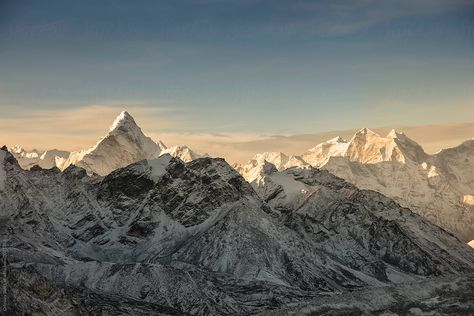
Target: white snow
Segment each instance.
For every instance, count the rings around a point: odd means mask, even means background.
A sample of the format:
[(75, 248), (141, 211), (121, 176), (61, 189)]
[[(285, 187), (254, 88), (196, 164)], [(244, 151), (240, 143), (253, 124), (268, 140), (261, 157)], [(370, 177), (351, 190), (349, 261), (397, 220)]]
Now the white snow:
[(90, 174), (95, 173), (104, 176), (114, 170), (145, 159), (154, 159), (163, 154), (167, 153), (174, 157), (178, 157), (185, 162), (206, 156), (195, 152), (186, 146), (177, 146), (169, 148), (159, 140), (156, 141), (144, 135), (141, 129), (136, 123), (133, 117), (126, 111), (122, 111), (114, 120), (105, 136), (100, 138), (93, 147), (70, 153), (54, 149), (40, 153), (34, 150), (30, 152), (25, 151), (25, 149), (18, 145), (11, 148), (11, 151), (23, 169), (29, 169), (36, 164), (45, 169), (57, 167), (62, 171), (71, 165), (76, 165), (85, 169)]
[(23, 169), (29, 170), (32, 166), (37, 165), (44, 169), (49, 169), (56, 166), (60, 165), (61, 161), (66, 160), (69, 156), (71, 152), (53, 149), (42, 152), (36, 151), (38, 150), (27, 151), (19, 145), (16, 145), (10, 148), (10, 152), (15, 158)]
[(69, 165), (73, 164), (83, 168), (90, 174), (95, 173), (104, 176), (116, 169), (121, 168), (138, 161), (146, 159), (153, 159), (157, 158), (165, 147), (163, 143), (154, 141), (150, 138), (144, 135), (140, 128), (128, 112), (122, 111), (116, 118), (111, 126), (108, 134), (97, 142), (96, 145), (89, 149), (71, 153), (68, 159), (62, 162), (58, 160), (61, 164), (58, 167), (62, 170), (66, 169)]
[(24, 148), (19, 145), (15, 145), (11, 147), (10, 150), (11, 153), (20, 153), (24, 151), (25, 151)]
[(284, 173), (274, 173), (269, 176), (273, 182), (281, 186), (285, 192), (288, 200), (294, 199), (301, 194), (307, 194), (308, 190), (305, 184), (299, 181), (296, 181), (291, 175)]
[(168, 154), (165, 154), (156, 159), (148, 160), (147, 161), (148, 165), (152, 168), (151, 174), (151, 178), (155, 181), (159, 180), (159, 178), (166, 173), (166, 169), (168, 166), (172, 158), (172, 156)]
[(124, 111), (122, 111), (115, 119), (111, 126), (110, 126), (109, 130), (112, 131), (116, 129), (127, 122), (128, 121), (132, 120), (133, 122), (133, 119), (128, 112)]
[(183, 145), (181, 146), (176, 146), (168, 148), (163, 149), (161, 153), (162, 155), (164, 154), (168, 154), (174, 157), (178, 157), (179, 158), (183, 161), (185, 162), (189, 162), (193, 160), (207, 156), (208, 155), (203, 155), (195, 152), (188, 147)]
[(303, 160), (312, 165), (318, 167), (326, 162), (329, 157), (334, 156), (344, 156), (350, 143), (345, 140), (338, 136), (338, 137), (329, 140), (318, 145), (311, 149), (306, 152), (301, 156)]
[[(152, 191), (143, 197), (98, 202), (96, 191), (91, 185), (96, 181), (87, 177), (81, 182), (55, 182), (57, 174), (26, 172), (18, 169), (9, 172), (9, 178), (18, 177), (19, 193), (32, 196), (31, 210), (39, 214), (41, 232), (29, 225), (14, 231), (19, 237), (35, 246), (32, 250), (18, 249), (23, 263), (42, 267), (41, 274), (49, 280), (79, 286), (115, 297), (140, 298), (144, 284), (161, 290), (150, 291), (145, 301), (166, 302), (161, 293), (192, 303), (194, 308), (207, 305), (191, 294), (200, 291), (243, 301), (252, 296), (249, 304), (260, 303), (260, 295), (270, 295), (296, 303), (298, 298), (286, 297), (286, 293), (301, 293), (300, 284), (314, 282), (315, 278), (329, 281), (327, 294), (336, 294), (346, 286), (333, 281), (347, 279), (348, 284), (366, 284), (373, 287), (382, 285), (369, 270), (356, 270), (333, 258), (343, 257), (354, 245), (361, 252), (360, 259), (369, 254), (363, 250), (366, 240), (360, 243), (348, 233), (362, 231), (379, 216), (399, 224), (403, 232), (421, 248), (423, 256), (455, 256), (458, 252), (455, 247), (461, 244), (463, 252), (467, 246), (448, 234), (395, 206), (388, 210), (380, 209), (371, 216), (349, 222), (351, 214), (332, 215), (327, 218), (339, 224), (328, 236), (328, 242), (314, 240), (303, 230), (295, 231), (280, 221), (281, 217), (266, 213), (261, 207), (261, 200), (246, 193), (239, 195), (238, 199), (215, 206), (212, 199), (220, 197), (213, 192), (227, 187), (226, 182), (237, 175), (222, 159), (214, 159), (207, 168), (197, 164), (183, 164), (195, 181), (182, 181), (178, 178), (162, 184), (171, 188), (169, 198), (186, 191), (186, 205), (191, 215), (205, 206), (208, 217), (194, 226), (186, 227), (169, 215), (150, 198), (164, 191)], [(263, 159), (262, 175), (285, 190), (286, 196), (276, 202), (283, 202), (288, 196), (309, 204), (295, 203), (296, 208), (287, 203), (269, 205), (273, 208), (280, 205), (304, 215), (312, 213), (324, 215), (331, 202), (344, 203), (339, 199), (357, 192), (353, 186), (348, 192), (339, 188), (340, 181), (327, 173), (293, 168), (279, 173), (274, 166)], [(143, 161), (117, 172), (127, 174), (138, 171), (143, 175), (157, 180), (163, 177), (172, 159), (170, 155), (163, 155), (158, 158)], [(133, 223), (151, 224), (152, 234), (148, 237), (127, 235)], [(97, 223), (106, 230), (87, 241), (76, 239), (75, 234), (89, 231)], [(390, 280), (397, 282), (406, 281), (406, 273), (395, 268), (387, 273)], [(258, 287), (270, 285), (269, 291), (265, 286), (259, 293), (246, 293), (244, 289), (258, 280)], [(326, 231), (320, 216), (310, 227), (313, 232)], [(298, 273), (298, 280), (293, 279), (294, 273), (288, 269), (288, 260)], [(68, 238), (75, 242), (64, 248), (59, 242)], [(372, 300), (383, 301), (385, 297), (376, 292)], [(7, 205), (14, 203), (19, 199), (6, 197)], [(119, 242), (123, 238), (137, 243), (132, 245)], [(89, 258), (88, 262), (76, 261), (75, 256)], [(228, 274), (239, 283), (226, 283)], [(346, 262), (367, 263), (354, 257)], [(205, 309), (198, 314), (219, 314)], [(314, 175), (315, 184), (304, 184)], [(377, 200), (366, 207), (377, 207)], [(212, 182), (204, 181), (210, 175), (214, 178)], [(39, 257), (42, 261), (30, 257), (30, 253)], [(206, 285), (220, 285), (207, 290)], [(331, 179), (327, 187), (321, 183)], [(181, 292), (190, 287), (190, 293)], [(194, 191), (199, 198), (193, 200)], [(221, 284), (225, 285), (225, 291), (221, 291)], [(237, 285), (236, 294), (231, 292)], [(23, 222), (14, 223), (19, 227)]]
[(293, 166), (301, 168), (306, 164), (318, 168), (325, 169), (363, 189), (375, 190), (395, 200), (402, 205), (423, 216), (439, 226), (451, 232), (466, 242), (474, 238), (474, 213), (465, 209), (474, 206), (474, 159), (474, 141), (469, 140), (456, 147), (443, 150), (435, 155), (429, 155), (424, 152), (422, 147), (402, 133), (392, 130), (385, 138), (366, 128), (359, 131), (348, 142), (338, 136), (318, 145), (299, 156), (295, 156), (291, 163), (286, 162), (287, 155), (280, 153), (263, 153), (258, 155), (246, 165), (235, 167), (248, 182), (256, 181), (261, 183), (263, 163), (259, 160), (265, 160), (275, 164), (280, 171)]
[(293, 167), (297, 167), (303, 169), (310, 167), (311, 166), (300, 157), (292, 155), (288, 156), (283, 153), (279, 152), (265, 152), (260, 154), (255, 155), (253, 159), (249, 161), (246, 165), (235, 165), (234, 168), (250, 183), (254, 181), (259, 183), (263, 176), (267, 174), (271, 173), (273, 167), (276, 170), (281, 171)]

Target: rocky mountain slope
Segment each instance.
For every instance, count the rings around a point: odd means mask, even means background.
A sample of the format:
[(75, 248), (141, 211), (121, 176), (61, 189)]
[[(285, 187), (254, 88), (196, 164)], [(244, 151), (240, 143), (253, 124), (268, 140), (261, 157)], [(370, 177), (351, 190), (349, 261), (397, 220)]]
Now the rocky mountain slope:
[(422, 280), (432, 277), (468, 274), (474, 272), (474, 253), (466, 244), (391, 200), (376, 192), (361, 190), (326, 171), (293, 168), (282, 172), (264, 161), (258, 178), (250, 185), (222, 159), (202, 158), (186, 163), (169, 155), (137, 162), (114, 171), (104, 177), (88, 175), (85, 169), (70, 164), (62, 173), (58, 168), (23, 170), (12, 155), (3, 148), (0, 152), (0, 235), (2, 240), (9, 284), (7, 308), (8, 315), (39, 314), (182, 314), (203, 315), (248, 314), (286, 306), (322, 295), (339, 295), (348, 291)]
[[(384, 138), (367, 129), (362, 129), (354, 135), (350, 142), (338, 137), (318, 145), (299, 156), (271, 153), (258, 154), (246, 165), (233, 166), (251, 183), (258, 173), (258, 165), (265, 160), (274, 164), (279, 171), (292, 167), (306, 168), (312, 166), (328, 170), (361, 188), (370, 189), (380, 192), (392, 198), (467, 242), (474, 240), (474, 162), (472, 158), (474, 151), (474, 140), (469, 140), (457, 147), (444, 150), (434, 155), (427, 155), (418, 144), (403, 134), (393, 130)], [(166, 153), (179, 158), (186, 162), (205, 156), (197, 153), (186, 146), (177, 146), (168, 148), (161, 142), (156, 142), (145, 136), (128, 112), (122, 112), (115, 120), (106, 136), (90, 149), (71, 153), (63, 151), (53, 150), (42, 153), (37, 151), (27, 152), (20, 147), (15, 147), (10, 150), (22, 167), (28, 170), (35, 165), (48, 169), (56, 166), (62, 170), (72, 164), (84, 167), (89, 174), (105, 175), (116, 169), (143, 159), (152, 159)]]
[(423, 282), (409, 283), (376, 288), (334, 296), (319, 297), (307, 302), (275, 311), (268, 311), (258, 314), (262, 316), (303, 316), (356, 315), (451, 315), (455, 316), (464, 315), (471, 315), (474, 308), (474, 302), (472, 298), (474, 294), (474, 274), (456, 277), (429, 279)]
[(339, 137), (320, 144), (299, 156), (293, 156), (292, 160), (282, 165), (279, 157), (285, 154), (266, 153), (258, 155), (246, 165), (236, 167), (247, 180), (253, 181), (258, 170), (258, 159), (273, 162), (279, 171), (294, 166), (305, 168), (309, 165), (327, 170), (363, 189), (370, 189), (380, 192), (428, 219), (432, 222), (452, 233), (462, 240), (467, 242), (474, 239), (474, 158), (474, 140), (467, 141), (457, 147), (443, 150), (433, 155), (426, 154), (418, 144), (403, 134), (392, 130), (385, 138), (367, 129), (362, 129), (354, 135), (349, 142)]

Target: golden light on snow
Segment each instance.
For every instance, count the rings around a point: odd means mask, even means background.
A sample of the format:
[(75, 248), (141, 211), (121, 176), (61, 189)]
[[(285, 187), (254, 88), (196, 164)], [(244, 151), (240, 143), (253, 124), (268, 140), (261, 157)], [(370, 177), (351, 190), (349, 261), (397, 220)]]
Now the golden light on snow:
[[(246, 163), (249, 158), (260, 152), (271, 152), (302, 153), (318, 144), (339, 136), (345, 139), (350, 139), (358, 129), (290, 135), (275, 135), (243, 131), (214, 133), (208, 132), (187, 132), (186, 130), (193, 127), (193, 123), (179, 118), (179, 113), (175, 116), (167, 115), (176, 109), (163, 107), (155, 108), (143, 101), (137, 100), (124, 100), (90, 105), (69, 109), (32, 110), (27, 113), (19, 113), (11, 117), (4, 116), (0, 118), (0, 144), (6, 144), (12, 146), (18, 144), (27, 149), (38, 149), (42, 150), (54, 148), (72, 151), (87, 148), (96, 143), (99, 138), (103, 136), (111, 122), (123, 109), (128, 110), (135, 119), (145, 134), (156, 140), (161, 140), (169, 146), (185, 144), (198, 152), (207, 153), (213, 156), (223, 157), (230, 162)], [(381, 135), (387, 135), (392, 128), (403, 131), (422, 146), (426, 152), (433, 153), (443, 148), (456, 146), (474, 134), (474, 123), (431, 125), (419, 126), (394, 126), (383, 128), (373, 128), (372, 130)], [(7, 113), (14, 113), (12, 108), (1, 110)], [(126, 104), (134, 104), (134, 106), (126, 108)]]

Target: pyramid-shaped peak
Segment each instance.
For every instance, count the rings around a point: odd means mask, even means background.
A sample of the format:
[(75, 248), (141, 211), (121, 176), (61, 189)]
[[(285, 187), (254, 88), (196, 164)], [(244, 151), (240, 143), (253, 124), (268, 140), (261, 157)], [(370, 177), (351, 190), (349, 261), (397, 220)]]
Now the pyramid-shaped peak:
[(394, 139), (399, 138), (406, 137), (403, 132), (399, 132), (394, 129), (393, 129), (387, 134), (387, 138), (392, 138)]
[(354, 140), (362, 140), (373, 139), (377, 139), (381, 138), (381, 136), (368, 128), (362, 128), (355, 133), (351, 141), (351, 142)]
[(117, 129), (121, 127), (130, 127), (137, 126), (135, 121), (131, 115), (126, 111), (122, 111), (115, 119), (113, 123), (110, 127), (110, 131), (116, 130)]
[(403, 132), (399, 132), (393, 129), (392, 129), (388, 135), (387, 134), (387, 138), (392, 139), (398, 144), (402, 144), (414, 146), (419, 147), (421, 146), (415, 141), (411, 139), (405, 134)]
[(355, 135), (357, 136), (358, 135), (365, 135), (363, 136), (372, 135), (379, 136), (378, 134), (368, 128), (365, 127), (363, 128), (358, 131), (357, 131)]

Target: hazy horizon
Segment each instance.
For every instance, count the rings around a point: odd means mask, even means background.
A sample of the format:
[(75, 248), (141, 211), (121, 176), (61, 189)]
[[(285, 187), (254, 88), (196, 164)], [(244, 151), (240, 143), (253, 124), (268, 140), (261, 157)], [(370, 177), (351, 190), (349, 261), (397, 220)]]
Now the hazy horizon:
[[(338, 136), (349, 140), (357, 130), (366, 127), (384, 137), (392, 128), (403, 133), (420, 144), (427, 153), (432, 154), (442, 149), (460, 145), (463, 141), (474, 138), (474, 123), (439, 124), (412, 126), (360, 126), (356, 128), (341, 130), (332, 130), (301, 134), (268, 134), (246, 133), (235, 134), (175, 133), (159, 133), (154, 129), (155, 123), (152, 119), (147, 118), (146, 112), (135, 116), (134, 111), (129, 111), (144, 133), (156, 141), (161, 141), (168, 147), (180, 145), (185, 145), (200, 153), (206, 153), (216, 157), (222, 157), (232, 163), (236, 162), (241, 163), (248, 162), (256, 153), (278, 151), (287, 154), (298, 155), (322, 142)], [(55, 149), (71, 151), (78, 151), (90, 148), (102, 137), (108, 133), (108, 129), (117, 114), (121, 113), (115, 108), (116, 115), (109, 117), (103, 115), (100, 121), (92, 125), (88, 114), (70, 117), (69, 119), (43, 118), (45, 126), (57, 132), (48, 135), (46, 142), (43, 138), (45, 134), (39, 133), (34, 136), (28, 133), (22, 137), (14, 131), (11, 135), (3, 133), (0, 136), (1, 145), (5, 144), (9, 146), (19, 145), (28, 150), (35, 149), (41, 151)], [(31, 121), (39, 121), (36, 116), (25, 120), (26, 126)], [(77, 131), (78, 127), (82, 132), (78, 135)], [(22, 126), (15, 121), (16, 126)]]
[[(162, 139), (168, 145), (187, 145), (199, 151), (214, 153), (226, 152), (240, 162), (255, 151), (257, 144), (262, 152), (270, 149), (288, 152), (304, 150), (325, 138), (293, 136), (323, 133), (327, 131), (352, 131), (362, 127), (443, 126), (474, 122), (474, 2), (466, 0), (337, 1), (193, 0), (176, 2), (158, 1), (97, 1), (66, 2), (57, 0), (35, 1), (6, 1), (0, 5), (0, 142), (44, 149), (55, 147), (76, 150), (90, 147), (103, 135), (115, 116), (124, 108), (131, 112), (148, 135)], [(430, 151), (453, 144), (461, 140), (456, 126), (445, 135), (426, 128), (425, 133), (438, 135), (446, 141), (427, 141), (431, 136), (416, 132), (414, 138)], [(473, 137), (469, 128), (464, 138)]]

